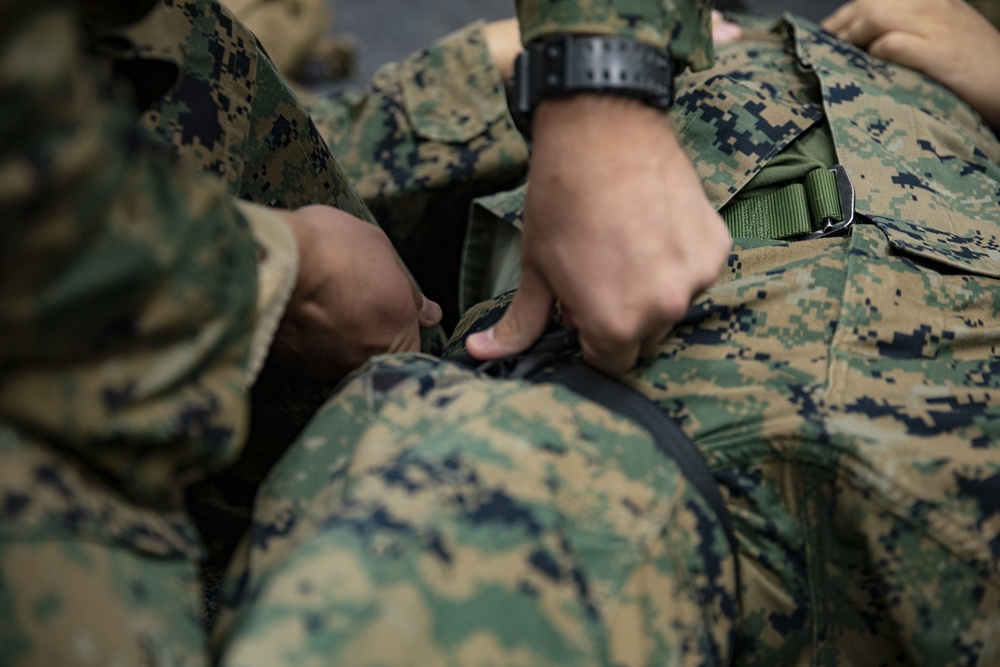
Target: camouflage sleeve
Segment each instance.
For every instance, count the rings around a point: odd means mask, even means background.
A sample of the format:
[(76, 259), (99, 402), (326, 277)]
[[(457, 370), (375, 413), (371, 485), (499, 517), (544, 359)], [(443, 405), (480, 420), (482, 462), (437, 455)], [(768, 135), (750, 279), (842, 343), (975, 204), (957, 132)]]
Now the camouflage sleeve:
[(607, 34), (629, 36), (641, 41), (668, 48), (674, 61), (682, 66), (688, 66), (697, 71), (711, 66), (714, 58), (711, 34), (711, 0), (515, 0), (523, 41), (527, 42), (554, 33)]
[(74, 10), (55, 3), (19, 4), (19, 11), (6, 13), (0, 35), (0, 210), (0, 332), (0, 423), (80, 456), (133, 496), (162, 501), (176, 496), (183, 484), (234, 454), (242, 440), (246, 419), (244, 375), (256, 299), (256, 244), (218, 179), (194, 177), (171, 166), (137, 128), (134, 109), (120, 101), (106, 62), (86, 49)]
[(328, 95), (311, 100), (307, 105), (317, 127), (329, 144), (337, 160), (426, 293), (443, 305), (446, 323), (453, 324), (457, 316), (456, 285), (469, 208), (474, 198), (514, 187), (525, 175), (529, 149), (511, 119), (501, 78), (494, 66), (487, 48), (482, 23), (477, 23), (446, 37), (401, 62), (389, 64), (380, 69), (363, 92)]
[(470, 198), (516, 182), (523, 175), (527, 161), (527, 145), (510, 118), (502, 79), (493, 65), (486, 44), (482, 23), (476, 23), (444, 38), (400, 62), (383, 65), (362, 93), (336, 93), (311, 99), (307, 103), (308, 111), (337, 159), (382, 226), (395, 233), (403, 226), (418, 225), (442, 195), (453, 200), (459, 191), (469, 190)]
[(247, 221), (257, 247), (257, 295), (255, 313), (255, 323), (246, 373), (246, 385), (252, 385), (261, 371), (278, 327), (297, 281), (299, 262), (299, 253), (295, 238), (287, 223), (272, 208), (237, 199), (233, 203)]

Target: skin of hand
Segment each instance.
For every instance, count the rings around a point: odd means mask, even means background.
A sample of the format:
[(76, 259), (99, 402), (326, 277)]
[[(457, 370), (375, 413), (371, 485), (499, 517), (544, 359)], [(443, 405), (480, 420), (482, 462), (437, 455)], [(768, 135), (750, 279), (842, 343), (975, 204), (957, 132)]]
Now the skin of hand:
[(711, 22), (713, 41), (716, 45), (721, 45), (731, 43), (742, 39), (743, 35), (742, 28), (738, 25), (725, 19), (722, 13), (718, 10), (712, 10)]
[(534, 141), (526, 200), (520, 288), (506, 313), (494, 328), (468, 337), (467, 350), (478, 359), (494, 359), (526, 350), (546, 328), (554, 301), (560, 300), (566, 324), (577, 327), (586, 362), (609, 374), (622, 373), (632, 366), (640, 353), (650, 353), (685, 313), (694, 297), (713, 282), (732, 247), (726, 226), (706, 198), (699, 179), (663, 113), (632, 99), (596, 94), (581, 94), (542, 101), (532, 117)]
[(1000, 58), (1000, 33), (981, 15), (963, 0), (856, 0), (845, 4), (823, 21), (822, 26), (839, 38), (866, 49), (872, 56), (897, 63), (920, 71), (947, 87), (977, 111), (993, 128), (1000, 128), (1000, 70), (995, 66)]
[(499, 73), (503, 81), (507, 84), (512, 79), (515, 59), (522, 49), (519, 25), (517, 18), (507, 19), (489, 22), (484, 28), (484, 32), (488, 50), (493, 64)]
[(299, 270), (296, 284), (271, 346), (271, 355), (279, 363), (313, 377), (335, 379), (362, 365), (373, 355), (391, 352), (416, 351), (420, 349), (419, 329), (432, 327), (442, 319), (440, 306), (422, 295), (395, 252), (388, 238), (380, 228), (335, 208), (316, 205), (290, 211), (278, 211), (292, 230), (299, 249)]

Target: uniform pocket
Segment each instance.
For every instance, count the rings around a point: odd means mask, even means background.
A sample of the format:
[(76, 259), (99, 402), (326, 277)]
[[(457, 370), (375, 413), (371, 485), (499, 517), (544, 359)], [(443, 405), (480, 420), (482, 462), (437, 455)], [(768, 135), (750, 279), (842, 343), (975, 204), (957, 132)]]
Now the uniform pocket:
[(701, 179), (707, 195), (716, 208), (721, 208), (753, 178), (771, 160), (823, 117), (815, 77), (797, 68), (793, 46), (780, 26), (768, 33), (755, 34), (752, 40), (741, 42), (731, 48), (720, 47), (713, 69), (678, 76), (676, 102), (669, 114), (682, 144)]
[(490, 59), (482, 28), (484, 23), (478, 22), (448, 36), (399, 64), (398, 73), (402, 89), (403, 103), (414, 130), (419, 136), (434, 141), (459, 143), (467, 141), (485, 132), (491, 124), (509, 113), (502, 81)]
[(822, 88), (823, 102), (840, 162), (846, 166), (856, 189), (856, 210), (874, 221), (888, 238), (892, 250), (920, 261), (929, 261), (955, 270), (993, 277), (1000, 275), (1000, 142), (972, 110), (948, 90), (918, 72), (876, 59), (805, 22), (795, 23), (798, 56), (803, 67), (815, 72)]

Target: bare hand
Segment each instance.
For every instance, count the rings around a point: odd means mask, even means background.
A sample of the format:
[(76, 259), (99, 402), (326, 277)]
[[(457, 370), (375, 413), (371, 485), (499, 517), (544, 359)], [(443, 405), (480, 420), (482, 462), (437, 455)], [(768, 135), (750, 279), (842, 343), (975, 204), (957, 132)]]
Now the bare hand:
[(338, 378), (365, 363), (371, 356), (387, 352), (416, 351), (420, 348), (419, 329), (434, 326), (441, 318), (441, 307), (422, 295), (397, 256), (389, 240), (381, 229), (340, 210), (325, 206), (309, 206), (295, 211), (281, 212), (298, 242), (300, 261), (298, 280), (272, 345), (271, 352), (277, 361), (313, 377)]
[(712, 10), (711, 23), (713, 42), (717, 45), (726, 44), (740, 40), (743, 36), (742, 29), (739, 25), (726, 20), (721, 12), (717, 10)]
[(950, 89), (978, 112), (993, 128), (1000, 128), (1000, 70), (995, 66), (1000, 57), (1000, 33), (981, 15), (963, 0), (855, 0), (842, 6), (822, 23), (823, 27), (838, 37), (867, 50), (871, 55), (919, 70)]
[(494, 329), (471, 336), (466, 343), (471, 354), (482, 359), (500, 358), (528, 348), (547, 326), (554, 301), (559, 299), (570, 324), (578, 328), (585, 360), (607, 373), (620, 373), (633, 366), (640, 352), (650, 353), (687, 311), (693, 297), (715, 280), (732, 244), (725, 226), (708, 201), (697, 176), (662, 113), (631, 99), (581, 94), (570, 98), (547, 100), (540, 104), (533, 119), (534, 144), (525, 209), (521, 283), (510, 308)]

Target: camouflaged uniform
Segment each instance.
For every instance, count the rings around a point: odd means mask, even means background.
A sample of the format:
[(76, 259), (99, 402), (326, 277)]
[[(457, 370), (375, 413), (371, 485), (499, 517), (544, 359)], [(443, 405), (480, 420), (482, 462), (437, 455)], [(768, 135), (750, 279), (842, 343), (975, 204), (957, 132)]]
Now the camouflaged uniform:
[[(942, 87), (907, 69), (878, 61), (791, 16), (773, 27), (753, 22), (749, 41), (720, 49), (713, 70), (683, 77), (671, 119), (717, 207), (758, 186), (767, 168), (807, 137), (822, 136), (854, 181), (859, 219), (849, 236), (794, 242), (739, 238), (725, 271), (653, 357), (643, 359), (626, 379), (685, 429), (708, 461), (727, 500), (739, 540), (737, 592), (722, 535), (698, 496), (647, 438), (600, 407), (557, 388), (495, 381), (425, 357), (379, 358), (333, 396), (262, 487), (243, 570), (235, 567), (230, 591), (237, 614), (225, 624), (226, 664), (708, 664), (718, 664), (731, 649), (735, 664), (990, 665), (1000, 659), (1000, 401), (996, 400), (1000, 303), (1000, 143), (976, 115)], [(438, 230), (407, 222), (405, 202), (431, 197), (435, 161), (460, 174), (464, 147), (482, 142), (474, 155), (519, 142), (502, 133), (503, 101), (486, 71), (482, 38), (474, 28), (379, 74), (368, 94), (351, 100), (350, 117), (336, 99), (314, 106), (319, 128), (351, 151), (342, 161), (374, 208), (418, 237)], [(477, 200), (466, 245), (464, 286), (469, 304), (486, 294), (490, 248), (517, 235), (524, 193), (516, 190)], [(441, 88), (420, 86), (432, 61), (436, 81), (482, 82), (476, 104), (423, 103)], [(510, 294), (472, 307), (453, 340), (496, 321)], [(401, 127), (393, 145), (366, 145), (365, 127)], [(433, 141), (453, 131), (453, 152)]]
[[(247, 427), (246, 383), (262, 356), (295, 276), (294, 243), (267, 209), (234, 203), (219, 177), (202, 175), (175, 161), (135, 122), (142, 108), (178, 128), (177, 146), (234, 184), (252, 180), (253, 170), (274, 172), (280, 161), (251, 161), (251, 151), (223, 151), (221, 123), (242, 128), (250, 140), (247, 73), (265, 65), (248, 35), (226, 37), (224, 24), (188, 5), (171, 16), (142, 26), (163, 36), (139, 54), (120, 30), (145, 12), (149, 3), (115, 4), (5, 1), (0, 6), (0, 96), (3, 100), (0, 151), (0, 454), (0, 655), (1, 664), (203, 664), (206, 644), (200, 621), (199, 539), (181, 504), (183, 488), (239, 453)], [(176, 28), (226, 65), (225, 83), (245, 86), (232, 96), (224, 85), (212, 88), (210, 62), (200, 64), (206, 77), (182, 76), (185, 90), (215, 95), (211, 108), (226, 103), (218, 118), (194, 112), (205, 106), (150, 107), (179, 76)], [(323, 164), (302, 164), (300, 152), (288, 166), (316, 170)], [(251, 226), (262, 230), (257, 244)]]
[[(166, 2), (147, 12), (151, 3), (3, 1), (0, 5), (0, 133), (0, 266), (0, 452), (0, 661), (4, 664), (203, 664), (208, 661), (199, 605), (198, 566), (201, 542), (181, 502), (184, 488), (240, 453), (247, 426), (247, 383), (256, 375), (295, 274), (295, 251), (289, 234), (267, 209), (235, 201), (234, 196), (276, 207), (321, 202), (370, 218), (310, 121), (249, 33), (215, 2)], [(664, 42), (673, 31), (679, 58), (689, 50), (678, 28), (682, 15), (668, 6), (648, 17), (629, 12), (627, 19), (614, 19), (614, 10), (580, 1), (576, 10), (541, 11), (525, 1), (526, 27), (542, 30), (606, 20), (609, 30), (642, 32), (644, 38)]]
[(205, 664), (208, 648), (201, 620), (201, 541), (182, 502), (186, 486), (234, 459), (243, 448), (248, 426), (247, 385), (259, 369), (296, 275), (296, 253), (290, 233), (271, 211), (234, 197), (277, 207), (327, 203), (371, 219), (303, 110), (247, 31), (216, 3), (117, 3), (89, 0), (78, 2), (0, 2), (0, 133), (0, 340), (0, 653), (0, 664)]
[[(490, 380), (419, 354), (381, 358), (338, 391), (287, 453), (262, 489), (247, 549), (229, 584), (233, 614), (219, 631), (218, 650), (224, 664), (713, 664), (731, 651), (744, 664), (992, 664), (997, 654), (998, 415), (994, 375), (997, 339), (997, 144), (978, 119), (944, 90), (909, 71), (879, 63), (800, 22), (788, 21), (771, 36), (721, 51), (717, 69), (685, 79), (673, 117), (714, 202), (721, 206), (793, 142), (824, 122), (858, 189), (861, 221), (850, 237), (791, 243), (739, 239), (729, 267), (654, 357), (643, 361), (627, 378), (695, 438), (728, 500), (740, 543), (740, 591), (720, 530), (701, 499), (636, 426), (562, 389)], [(170, 172), (114, 108), (106, 88), (84, 77), (79, 107), (36, 105), (4, 127), (2, 176), (3, 252), (0, 408), (0, 662), (14, 664), (130, 663), (199, 664), (205, 661), (194, 592), (196, 539), (169, 492), (239, 447), (255, 246), (219, 189)], [(448, 106), (412, 103), (436, 99), (429, 81), (464, 81), (466, 65), (486, 61), (475, 29), (400, 66), (368, 97), (355, 101), (336, 148), (375, 208), (408, 198), (434, 212), (454, 181), (487, 184), (498, 163), (506, 180), (516, 180), (525, 155), (501, 104), (495, 74), (480, 66), (470, 129), (460, 86)], [(232, 162), (186, 124), (187, 101), (145, 119), (184, 155), (223, 175), (232, 191), (291, 204), (316, 192), (344, 196), (320, 159), (308, 163), (324, 187), (307, 189), (311, 174), (268, 184), (280, 166), (262, 159), (274, 149), (317, 145), (290, 105), (256, 116), (261, 156)], [(63, 12), (1, 5), (3, 99), (64, 99), (70, 61), (10, 81), (16, 54), (72, 42), (72, 22)], [(579, 3), (522, 3), (534, 26), (661, 25), (683, 44), (666, 3), (616, 2), (622, 21), (609, 21), (596, 6), (583, 18), (557, 12)], [(192, 71), (229, 72), (255, 51), (222, 14), (188, 37), (217, 59)], [(119, 200), (126, 215), (142, 186), (158, 193), (165, 215), (127, 226), (90, 213)], [(480, 201), (478, 230), (517, 228), (518, 192)], [(92, 110), (113, 139), (95, 161), (100, 142), (70, 142), (83, 110)], [(209, 88), (220, 129), (242, 119), (241, 103), (261, 91), (222, 96)], [(471, 310), (462, 330), (493, 321), (507, 297)], [(11, 40), (37, 19), (65, 40)], [(83, 188), (89, 209), (50, 196), (57, 184)], [(54, 146), (28, 152), (34, 115)], [(399, 226), (419, 242), (421, 230), (402, 205)], [(63, 171), (50, 170), (54, 156), (83, 156)], [(466, 272), (480, 288), (474, 251)], [(192, 76), (191, 95), (212, 76)], [(157, 250), (129, 264), (137, 247)]]

